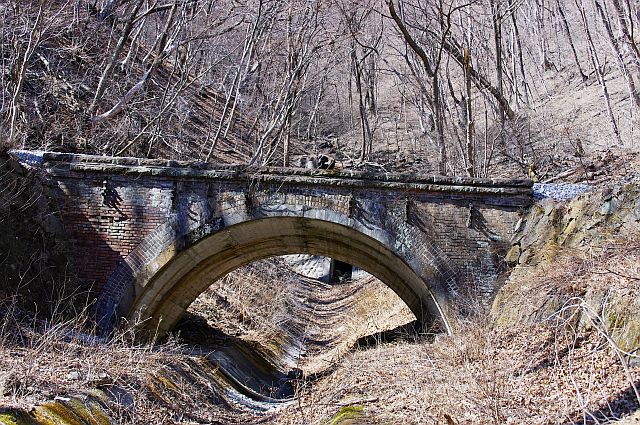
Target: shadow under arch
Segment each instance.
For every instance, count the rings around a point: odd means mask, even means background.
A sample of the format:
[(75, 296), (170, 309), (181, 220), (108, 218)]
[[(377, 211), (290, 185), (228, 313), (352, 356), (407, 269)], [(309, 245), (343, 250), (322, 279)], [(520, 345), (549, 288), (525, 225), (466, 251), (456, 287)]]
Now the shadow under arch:
[(229, 226), (201, 239), (172, 258), (146, 282), (137, 282), (134, 299), (125, 315), (129, 319), (143, 320), (145, 329), (161, 337), (172, 329), (190, 304), (214, 282), (234, 270), (247, 264), (271, 257), (290, 254), (309, 254), (330, 257), (352, 264), (372, 274), (393, 290), (407, 305), (419, 321), (426, 325), (437, 323), (444, 332), (450, 333), (450, 327), (446, 317), (442, 294), (435, 294), (428, 282), (435, 278), (435, 273), (423, 264), (420, 271), (414, 270), (408, 263), (377, 239), (345, 225), (320, 219), (290, 216), (277, 216), (250, 220)]

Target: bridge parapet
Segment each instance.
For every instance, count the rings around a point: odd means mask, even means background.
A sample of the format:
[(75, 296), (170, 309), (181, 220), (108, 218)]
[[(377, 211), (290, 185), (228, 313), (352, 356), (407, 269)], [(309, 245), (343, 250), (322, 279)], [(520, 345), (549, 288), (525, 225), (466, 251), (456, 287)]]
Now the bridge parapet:
[(270, 167), (253, 167), (238, 165), (218, 165), (207, 163), (124, 157), (109, 157), (79, 154), (24, 151), (13, 151), (13, 154), (25, 163), (44, 168), (51, 176), (71, 176), (75, 173), (90, 173), (112, 175), (160, 177), (172, 179), (197, 179), (254, 183), (258, 182), (330, 187), (369, 188), (418, 192), (434, 192), (495, 195), (521, 197), (512, 203), (526, 206), (531, 202), (533, 182), (527, 179), (492, 179), (431, 175), (412, 173), (376, 172), (345, 169), (313, 169)]

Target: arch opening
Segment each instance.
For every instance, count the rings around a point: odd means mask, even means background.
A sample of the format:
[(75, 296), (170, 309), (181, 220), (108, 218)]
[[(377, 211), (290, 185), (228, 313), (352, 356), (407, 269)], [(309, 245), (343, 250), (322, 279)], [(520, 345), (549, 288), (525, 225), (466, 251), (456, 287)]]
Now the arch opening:
[(433, 272), (425, 266), (418, 270), (377, 239), (351, 227), (333, 222), (317, 219), (281, 216), (256, 219), (235, 224), (203, 238), (173, 257), (145, 283), (138, 282), (134, 291), (136, 295), (126, 314), (130, 318), (136, 317), (143, 320), (146, 328), (159, 335), (163, 335), (172, 329), (191, 303), (214, 282), (242, 266), (274, 256), (304, 254), (324, 256), (353, 265), (370, 273), (394, 291), (424, 325), (438, 325), (445, 333), (450, 331), (443, 307), (428, 284), (434, 277)]
[[(252, 369), (263, 369), (254, 360), (266, 359), (282, 373), (301, 369), (303, 376), (313, 376), (323, 372), (336, 358), (340, 358), (355, 346), (374, 344), (408, 338), (416, 325), (416, 317), (393, 291), (372, 275), (360, 271), (353, 280), (345, 279), (335, 283), (328, 282), (326, 274), (318, 274), (319, 269), (328, 268), (328, 258), (315, 256), (299, 257), (284, 256), (265, 259), (237, 269), (214, 283), (191, 304), (174, 329), (180, 342), (206, 353), (219, 353), (236, 367), (249, 363)], [(235, 347), (247, 347), (238, 354)], [(255, 352), (259, 353), (258, 357), (250, 354)], [(269, 385), (276, 388), (280, 385)]]
[(335, 259), (331, 259), (330, 265), (329, 276), (329, 281), (332, 283), (339, 282), (344, 279), (351, 279), (353, 275), (353, 267), (351, 264)]

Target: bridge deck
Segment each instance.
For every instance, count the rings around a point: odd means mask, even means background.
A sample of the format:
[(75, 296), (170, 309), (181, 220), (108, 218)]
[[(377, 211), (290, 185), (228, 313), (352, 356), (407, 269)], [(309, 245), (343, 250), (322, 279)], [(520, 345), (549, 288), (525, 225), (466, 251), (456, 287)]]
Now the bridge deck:
[(280, 183), (309, 186), (362, 188), (419, 192), (467, 193), (494, 195), (533, 197), (533, 181), (526, 179), (494, 179), (431, 175), (411, 173), (377, 172), (343, 169), (313, 169), (270, 167), (251, 167), (240, 165), (219, 165), (207, 163), (149, 159), (126, 157), (111, 157), (80, 154), (28, 151), (11, 151), (21, 163), (46, 169), (48, 174), (54, 176), (67, 176), (77, 173), (82, 174), (86, 173), (135, 176), (136, 175), (175, 179), (210, 179), (219, 181)]

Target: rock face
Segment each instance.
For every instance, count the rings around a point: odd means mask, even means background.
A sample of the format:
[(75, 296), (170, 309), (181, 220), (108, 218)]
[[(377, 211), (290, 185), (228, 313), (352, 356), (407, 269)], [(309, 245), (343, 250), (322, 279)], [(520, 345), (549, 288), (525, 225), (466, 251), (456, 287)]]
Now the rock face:
[[(589, 328), (608, 334), (622, 351), (629, 353), (640, 348), (640, 187), (635, 184), (624, 184), (588, 193), (563, 203), (548, 198), (538, 202), (518, 224), (506, 261), (514, 268), (508, 281), (499, 291), (494, 301), (492, 311), (499, 325), (510, 326), (518, 322), (541, 322), (558, 315), (567, 306), (580, 313), (573, 318), (582, 330)], [(638, 360), (634, 357), (629, 357), (632, 363)]]
[(516, 226), (516, 233), (512, 240), (512, 246), (507, 256), (507, 260), (510, 265), (530, 265), (553, 259), (554, 253), (561, 248), (580, 249), (601, 249), (609, 243), (640, 232), (640, 188), (634, 183), (589, 193), (567, 202), (559, 202), (550, 198), (546, 198), (534, 205), (531, 210)]

